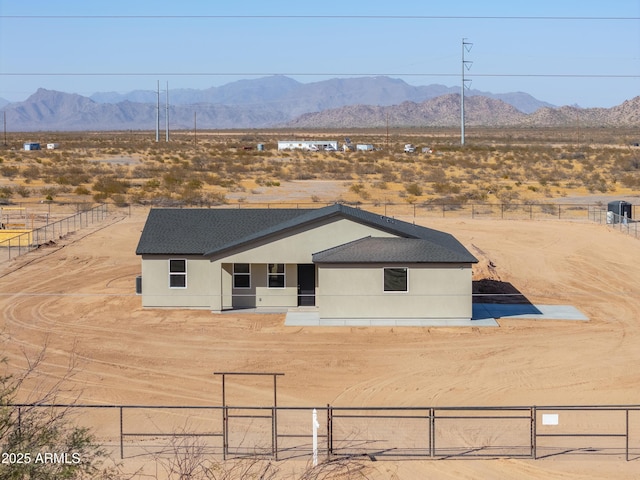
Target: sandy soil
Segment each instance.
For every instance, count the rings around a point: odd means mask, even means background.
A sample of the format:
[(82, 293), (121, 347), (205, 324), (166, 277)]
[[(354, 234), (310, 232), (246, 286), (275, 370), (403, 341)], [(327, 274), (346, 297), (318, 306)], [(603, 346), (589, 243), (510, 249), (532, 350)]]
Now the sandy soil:
[[(585, 222), (429, 219), (426, 225), (455, 234), (481, 261), (474, 274), (477, 278), (488, 277), (510, 283), (534, 303), (572, 305), (590, 318), (588, 322), (499, 319), (500, 328), (292, 328), (283, 326), (283, 315), (233, 314), (217, 315), (202, 311), (144, 310), (134, 292), (134, 278), (140, 271), (140, 260), (134, 252), (147, 212), (134, 209), (132, 216), (114, 216), (99, 226), (70, 235), (58, 243), (0, 266), (0, 307), (2, 314), (3, 349), (10, 369), (17, 371), (46, 344), (46, 358), (29, 388), (44, 388), (66, 373), (71, 358), (76, 367), (56, 400), (89, 404), (220, 405), (221, 398), (220, 378), (212, 376), (213, 371), (261, 371), (285, 373), (278, 381), (278, 403), (283, 406), (335, 405), (340, 406), (466, 406), (639, 404), (640, 379), (640, 269), (640, 241), (602, 226)], [(595, 456), (560, 456), (542, 460), (496, 460), (376, 462), (374, 478), (543, 478), (547, 479), (638, 478), (639, 462)], [(269, 382), (229, 389), (229, 404), (269, 404), (272, 393)]]

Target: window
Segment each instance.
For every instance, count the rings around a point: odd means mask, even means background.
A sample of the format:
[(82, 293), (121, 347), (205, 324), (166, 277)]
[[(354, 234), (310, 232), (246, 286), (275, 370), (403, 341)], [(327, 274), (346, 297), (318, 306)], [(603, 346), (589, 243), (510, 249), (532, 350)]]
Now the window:
[(268, 288), (285, 288), (285, 264), (268, 264)]
[(250, 264), (240, 263), (235, 263), (233, 266), (233, 288), (237, 288), (246, 289), (250, 288), (251, 284)]
[(169, 284), (170, 288), (186, 288), (187, 284), (186, 279), (186, 259), (169, 259)]
[(384, 268), (384, 292), (408, 292), (408, 273), (407, 268)]

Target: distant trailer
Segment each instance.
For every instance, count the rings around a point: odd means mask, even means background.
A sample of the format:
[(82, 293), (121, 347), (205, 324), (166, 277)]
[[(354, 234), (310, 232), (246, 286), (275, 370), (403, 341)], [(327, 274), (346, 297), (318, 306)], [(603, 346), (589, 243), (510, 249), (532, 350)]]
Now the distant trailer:
[(278, 151), (287, 150), (294, 150), (296, 149), (314, 151), (320, 151), (324, 150), (333, 151), (338, 151), (338, 141), (304, 140), (290, 140), (286, 141), (278, 141)]
[(41, 148), (40, 143), (36, 142), (25, 142), (23, 146), (25, 151), (38, 150), (42, 149)]
[(374, 145), (370, 144), (357, 144), (356, 146), (356, 150), (361, 151), (374, 151), (375, 149)]
[(60, 148), (58, 143), (48, 143), (47, 145), (47, 149), (51, 150)]

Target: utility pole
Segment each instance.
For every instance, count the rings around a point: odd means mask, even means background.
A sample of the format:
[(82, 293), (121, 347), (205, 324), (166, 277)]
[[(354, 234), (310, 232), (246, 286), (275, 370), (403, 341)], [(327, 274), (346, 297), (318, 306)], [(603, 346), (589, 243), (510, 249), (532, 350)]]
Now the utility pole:
[(197, 146), (197, 112), (194, 111), (194, 147)]
[(168, 80), (166, 83), (166, 110), (165, 115), (166, 119), (165, 124), (166, 122), (166, 142), (169, 142), (169, 93)]
[(7, 138), (6, 119), (6, 111), (3, 111), (3, 118), (4, 142), (4, 146), (7, 146)]
[(389, 150), (389, 114), (387, 110), (386, 117), (386, 148), (388, 152)]
[(465, 51), (469, 53), (473, 45), (473, 44), (469, 42), (468, 43), (464, 37), (462, 40), (462, 71), (461, 94), (461, 145), (465, 145), (465, 113), (464, 106), (465, 88), (468, 88), (466, 82), (472, 82), (465, 79), (465, 69), (468, 70), (470, 69), (473, 62), (465, 60)]
[(156, 143), (160, 142), (159, 141), (159, 137), (160, 117), (160, 96), (159, 79), (157, 82), (157, 95), (156, 116)]

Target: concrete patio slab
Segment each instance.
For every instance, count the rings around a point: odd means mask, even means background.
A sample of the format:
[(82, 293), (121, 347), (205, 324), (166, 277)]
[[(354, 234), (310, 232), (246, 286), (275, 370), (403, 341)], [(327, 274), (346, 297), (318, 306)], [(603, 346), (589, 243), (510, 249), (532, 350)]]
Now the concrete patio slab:
[(588, 318), (573, 306), (557, 305), (507, 304), (473, 304), (473, 316), (471, 320), (459, 319), (417, 319), (411, 318), (389, 319), (385, 318), (371, 319), (364, 318), (360, 319), (320, 318), (318, 311), (307, 311), (291, 310), (286, 313), (285, 326), (336, 326), (399, 327), (403, 326), (426, 327), (498, 327), (499, 325), (496, 319), (503, 318), (544, 320), (559, 320), (588, 321)]

